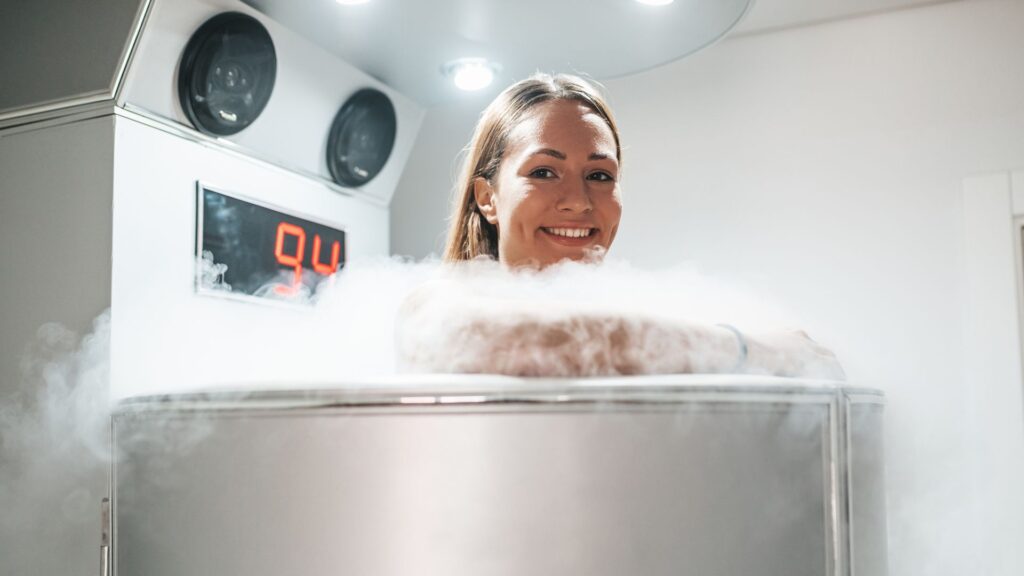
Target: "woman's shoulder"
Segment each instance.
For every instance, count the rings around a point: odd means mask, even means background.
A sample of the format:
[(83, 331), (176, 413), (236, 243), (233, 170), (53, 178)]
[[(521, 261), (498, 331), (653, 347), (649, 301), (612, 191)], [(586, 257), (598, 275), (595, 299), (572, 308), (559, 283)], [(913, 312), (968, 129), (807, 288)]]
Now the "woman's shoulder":
[(401, 303), (398, 312), (401, 319), (420, 312), (430, 306), (442, 305), (447, 302), (454, 302), (464, 298), (465, 287), (457, 278), (448, 274), (441, 273), (421, 283), (410, 290)]
[(463, 262), (447, 262), (438, 267), (431, 277), (413, 288), (403, 302), (403, 307), (417, 307), (429, 302), (465, 299), (470, 292), (481, 296), (488, 292), (487, 288), (492, 287), (503, 280), (508, 273), (496, 261), (480, 259)]

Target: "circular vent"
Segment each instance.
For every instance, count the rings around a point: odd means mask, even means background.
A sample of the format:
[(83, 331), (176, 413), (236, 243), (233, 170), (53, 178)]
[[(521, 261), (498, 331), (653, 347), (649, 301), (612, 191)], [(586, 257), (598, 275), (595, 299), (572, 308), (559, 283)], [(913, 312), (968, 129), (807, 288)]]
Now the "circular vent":
[(265, 27), (253, 17), (238, 12), (230, 12), (217, 15), (205, 22), (191, 37), (184, 51), (178, 77), (178, 90), (182, 108), (192, 124), (202, 132), (219, 136), (235, 134), (251, 124), (260, 114), (269, 100), (276, 76), (276, 56), (272, 40)]
[(367, 88), (359, 91), (345, 102), (334, 119), (329, 135), (327, 149), (327, 161), (329, 170), (334, 180), (343, 186), (356, 187), (365, 184), (374, 178), (383, 168), (393, 148), (397, 126), (395, 109), (387, 95), (377, 89)]

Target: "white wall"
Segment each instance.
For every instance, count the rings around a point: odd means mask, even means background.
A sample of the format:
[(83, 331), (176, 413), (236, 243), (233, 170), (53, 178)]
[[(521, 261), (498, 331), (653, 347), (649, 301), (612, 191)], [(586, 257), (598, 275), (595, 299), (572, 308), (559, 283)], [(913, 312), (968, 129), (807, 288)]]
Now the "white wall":
[[(733, 38), (691, 58), (642, 74), (606, 83), (626, 144), (623, 181), (626, 209), (613, 253), (645, 267), (692, 259), (712, 273), (754, 288), (795, 310), (812, 335), (838, 351), (851, 380), (883, 388), (888, 392), (887, 433), (891, 574), (1024, 574), (1024, 508), (1003, 516), (996, 531), (988, 514), (1000, 506), (1019, 506), (1020, 499), (986, 489), (985, 476), (1019, 474), (1023, 453), (1007, 453), (1003, 459), (974, 459), (975, 448), (994, 442), (971, 408), (986, 391), (965, 385), (963, 347), (964, 271), (962, 182), (968, 175), (1024, 167), (1024, 33), (1024, 2), (1013, 0), (968, 0), (772, 33)], [(392, 251), (419, 256), (441, 249), (454, 155), (465, 143), (484, 101), (430, 111), (392, 206)]]
[(390, 205), (391, 209), (390, 244), (392, 253), (422, 258), (432, 253), (442, 254), (451, 193), (462, 157), (460, 153), (470, 139), (478, 115), (495, 94), (490, 92), (482, 95), (471, 95), (467, 100), (429, 110), (424, 117), (418, 136)]

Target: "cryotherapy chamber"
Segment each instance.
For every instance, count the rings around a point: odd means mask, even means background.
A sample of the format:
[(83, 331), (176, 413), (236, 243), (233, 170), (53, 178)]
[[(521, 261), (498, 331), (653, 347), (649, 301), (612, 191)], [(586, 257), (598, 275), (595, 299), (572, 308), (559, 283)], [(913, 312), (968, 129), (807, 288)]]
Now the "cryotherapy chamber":
[[(330, 373), (324, 349), (263, 331), (268, 324), (301, 333), (319, 321), (309, 310), (288, 304), (356, 257), (388, 254), (388, 206), (424, 115), (418, 103), (261, 12), (234, 0), (106, 0), (56, 11), (69, 33), (26, 60), (18, 88), (0, 92), (0, 165), (5, 191), (0, 239), (11, 245), (24, 237), (20, 283), (41, 288), (17, 301), (16, 332), (25, 333), (57, 317), (88, 318), (109, 307), (111, 394), (120, 400), (112, 420), (113, 461), (93, 493), (110, 498), (101, 534), (93, 522), (82, 534), (90, 567), (98, 545), (106, 574), (435, 573), (640, 573), (885, 574), (885, 542), (880, 393), (831, 383), (738, 377), (676, 377), (574, 381), (438, 376), (346, 383), (295, 391), (296, 365), (304, 366), (302, 382)], [(44, 288), (64, 285), (68, 270), (83, 278), (73, 297)], [(243, 391), (204, 392), (229, 382), (249, 384)], [(244, 37), (239, 55), (217, 49)], [(8, 22), (7, 36), (33, 35)], [(54, 546), (76, 555), (82, 541)], [(733, 1), (739, 15), (750, 3)]]
[(881, 425), (883, 399), (877, 391), (828, 383), (753, 377), (674, 376), (575, 381), (542, 381), (480, 376), (435, 376), (303, 392), (212, 393), (132, 398), (121, 403), (114, 418), (113, 515), (114, 564), (118, 575), (235, 574), (649, 574), (886, 575), (886, 536)]

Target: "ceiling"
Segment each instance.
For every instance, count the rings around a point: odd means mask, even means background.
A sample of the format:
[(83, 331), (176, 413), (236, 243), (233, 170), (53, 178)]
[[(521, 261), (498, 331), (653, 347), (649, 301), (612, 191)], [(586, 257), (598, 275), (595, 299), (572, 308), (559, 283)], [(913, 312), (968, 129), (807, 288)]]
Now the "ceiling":
[(820, 23), (866, 15), (952, 1), (955, 0), (755, 0), (755, 4), (745, 19), (733, 30), (731, 34), (746, 34)]
[(484, 57), (501, 65), (494, 86), (484, 91), (485, 95), (538, 70), (584, 73), (601, 81), (646, 70), (689, 55), (729, 34), (750, 34), (935, 3), (931, 0), (680, 0), (663, 7), (644, 6), (630, 0), (373, 0), (363, 5), (345, 6), (333, 0), (244, 0), (247, 4), (424, 105), (428, 106), (467, 97), (441, 71), (446, 63), (460, 57)]

